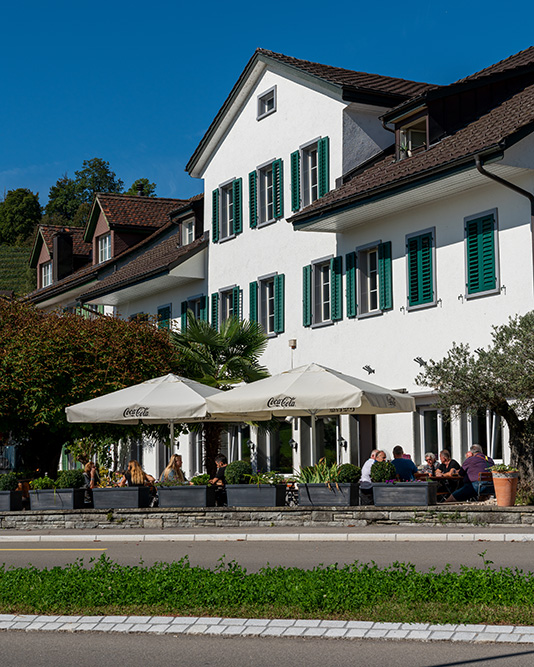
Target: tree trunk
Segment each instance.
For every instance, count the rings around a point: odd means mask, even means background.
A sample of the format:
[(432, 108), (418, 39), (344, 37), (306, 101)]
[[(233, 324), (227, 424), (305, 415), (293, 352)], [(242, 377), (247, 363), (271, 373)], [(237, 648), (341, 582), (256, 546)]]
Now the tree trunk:
[(213, 422), (204, 423), (204, 462), (206, 470), (210, 477), (214, 477), (216, 473), (215, 457), (220, 453), (220, 439), (223, 428), (222, 424)]
[(526, 420), (522, 420), (513, 424), (507, 421), (509, 429), (509, 442), (511, 457), (511, 464), (518, 468), (520, 476), (520, 480), (534, 490), (534, 434), (529, 424)]

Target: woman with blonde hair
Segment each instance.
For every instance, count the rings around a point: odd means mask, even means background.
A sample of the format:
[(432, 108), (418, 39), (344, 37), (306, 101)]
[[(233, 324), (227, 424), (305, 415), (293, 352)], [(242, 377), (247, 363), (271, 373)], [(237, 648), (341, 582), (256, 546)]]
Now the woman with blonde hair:
[(131, 460), (128, 465), (127, 469), (119, 483), (119, 487), (128, 486), (152, 486), (155, 481), (154, 477), (145, 473), (137, 460)]
[(186, 483), (187, 480), (182, 470), (182, 456), (178, 454), (173, 454), (171, 457), (167, 466), (162, 473), (159, 481), (162, 483), (169, 481), (173, 481)]

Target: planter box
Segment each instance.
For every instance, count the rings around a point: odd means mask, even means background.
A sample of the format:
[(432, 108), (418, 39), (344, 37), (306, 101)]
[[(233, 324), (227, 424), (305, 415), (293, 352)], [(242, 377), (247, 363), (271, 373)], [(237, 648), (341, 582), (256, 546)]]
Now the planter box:
[(299, 494), (299, 506), (354, 506), (359, 504), (359, 484), (351, 483), (341, 483), (328, 485), (324, 483), (318, 484), (299, 484), (298, 488)]
[(211, 507), (215, 506), (215, 487), (204, 485), (194, 486), (196, 485), (189, 485), (185, 486), (172, 486), (166, 487), (162, 486), (158, 486), (159, 507), (171, 508), (172, 507)]
[(86, 489), (80, 488), (78, 489), (62, 489), (30, 490), (30, 506), (31, 510), (83, 509), (85, 506), (84, 498)]
[(254, 507), (269, 507), (284, 506), (286, 497), (286, 484), (275, 484), (277, 485), (263, 484), (258, 485), (252, 484), (246, 484), (236, 485), (226, 484), (227, 506)]
[(93, 505), (95, 509), (112, 509), (135, 508), (145, 508), (149, 507), (153, 497), (149, 488), (144, 486), (136, 487), (93, 488)]
[(22, 502), (22, 491), (0, 491), (0, 511), (17, 511), (23, 509)]
[(404, 482), (400, 483), (373, 483), (374, 506), (422, 506), (435, 505), (437, 502), (437, 493), (438, 483), (434, 482)]

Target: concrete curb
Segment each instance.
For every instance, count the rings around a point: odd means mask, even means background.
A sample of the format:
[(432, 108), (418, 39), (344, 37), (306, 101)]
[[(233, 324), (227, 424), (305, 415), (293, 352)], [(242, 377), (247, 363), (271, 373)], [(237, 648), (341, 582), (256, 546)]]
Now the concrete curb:
[(534, 644), (534, 626), (449, 625), (389, 623), (306, 619), (247, 619), (210, 617), (124, 616), (54, 616), (1, 614), (0, 619), (0, 630), (38, 631), (95, 632), (117, 632), (159, 634), (278, 637), (312, 637), (346, 639), (378, 639), (436, 641), (514, 643), (519, 644)]
[(499, 542), (527, 542), (534, 541), (534, 533), (466, 533), (355, 533), (210, 533), (144, 534), (112, 533), (88, 534), (56, 534), (50, 535), (34, 534), (12, 535), (0, 534), (0, 543), (79, 542), (206, 542), (256, 542), (260, 541), (279, 542), (427, 542), (476, 542), (480, 541)]

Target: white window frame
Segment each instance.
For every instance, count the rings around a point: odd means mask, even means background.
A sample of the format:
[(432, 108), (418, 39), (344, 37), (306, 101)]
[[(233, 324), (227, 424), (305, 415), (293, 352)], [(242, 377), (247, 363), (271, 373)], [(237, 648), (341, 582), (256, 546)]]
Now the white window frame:
[(260, 94), (257, 99), (257, 119), (258, 121), (276, 112), (277, 108), (277, 88), (276, 85)]
[(194, 241), (195, 237), (195, 218), (190, 219), (186, 220), (181, 223), (181, 242), (182, 246), (188, 245)]
[(311, 263), (312, 271), (312, 300), (312, 327), (318, 327), (332, 324), (332, 279), (331, 262), (333, 255), (316, 260)]
[(258, 321), (262, 326), (267, 337), (274, 337), (278, 334), (275, 331), (275, 309), (276, 305), (275, 290), (275, 278), (278, 273), (272, 273), (258, 278)]
[(238, 286), (236, 284), (228, 286), (219, 290), (219, 325), (221, 324), (229, 318), (235, 315), (233, 307), (233, 289)]
[[(427, 149), (428, 139), (428, 124), (427, 117), (423, 116), (400, 128), (399, 133), (399, 144), (398, 148), (399, 158), (411, 157), (416, 151)], [(417, 127), (424, 123), (425, 128), (424, 131), (424, 142), (415, 141), (416, 137), (423, 134), (423, 130)]]
[(300, 147), (301, 173), (301, 209), (319, 199), (319, 170), (318, 147), (319, 137)]
[(111, 232), (103, 235), (98, 238), (98, 252), (99, 264), (111, 259)]
[[(380, 306), (380, 279), (378, 258), (379, 248), (381, 241), (378, 241), (356, 248), (357, 266), (357, 296), (358, 312), (357, 316), (363, 318), (382, 313)], [(376, 287), (371, 288), (370, 279), (369, 263), (372, 252), (375, 257), (376, 264), (374, 272), (376, 280)], [(370, 298), (375, 292), (376, 303), (376, 307), (370, 307)]]
[(257, 168), (257, 174), (258, 192), (257, 196), (258, 210), (258, 226), (263, 226), (275, 222), (274, 181), (273, 161), (270, 161)]
[(41, 287), (44, 288), (52, 285), (53, 280), (52, 275), (52, 260), (41, 265)]
[(220, 186), (220, 199), (219, 234), (219, 242), (234, 238), (234, 210), (233, 183), (235, 179), (234, 178)]

